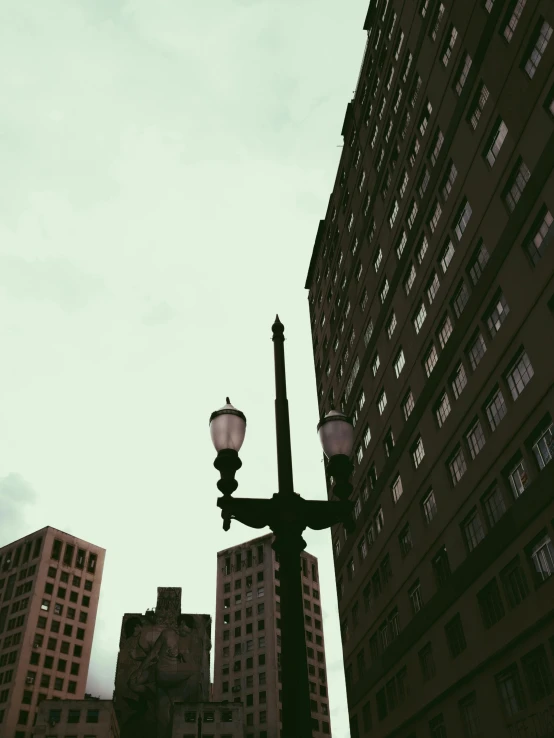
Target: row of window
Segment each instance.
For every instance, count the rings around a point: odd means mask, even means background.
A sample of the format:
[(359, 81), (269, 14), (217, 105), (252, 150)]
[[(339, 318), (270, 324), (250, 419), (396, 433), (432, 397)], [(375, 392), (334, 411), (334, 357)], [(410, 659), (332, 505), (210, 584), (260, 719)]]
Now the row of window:
[[(523, 351), (508, 369), (504, 378), (512, 397), (516, 397), (532, 374), (532, 367)], [(483, 317), (483, 322), (487, 327), (490, 336), (494, 337), (510, 311), (503, 295), (499, 290)], [(542, 245), (548, 236), (554, 236), (554, 228), (549, 231), (553, 218), (544, 206), (540, 211), (531, 231), (533, 238), (528, 238), (525, 242)], [(497, 388), (487, 403), (484, 409), (493, 431), (503, 417), (505, 401), (501, 390)], [(476, 284), (488, 262), (488, 253), (481, 241), (469, 263), (468, 272), (472, 282)], [(476, 368), (486, 350), (486, 345), (481, 332), (476, 331), (466, 349), (466, 358), (472, 369)], [(453, 396), (457, 400), (467, 383), (467, 375), (464, 363), (460, 361), (449, 380)], [(444, 389), (433, 409), (439, 428), (444, 423), (451, 410), (451, 402), (448, 390)], [(470, 296), (466, 283), (463, 279), (456, 289), (451, 305), (453, 311), (459, 318)], [(416, 405), (413, 394), (410, 388), (402, 400), (403, 414), (406, 422)], [(424, 356), (424, 366), (428, 374), (432, 371), (439, 356), (433, 343)], [(448, 313), (440, 324), (439, 339), (443, 344), (449, 338), (452, 321)], [(357, 399), (353, 418), (355, 424), (365, 403), (365, 394), (362, 389)], [(384, 439), (384, 447), (387, 458), (394, 446), (393, 432), (390, 428)], [(363, 483), (360, 496), (355, 503), (356, 518), (361, 510), (361, 498), (368, 499), (368, 484)], [(411, 452), (415, 464), (423, 451), (422, 444), (417, 438)], [(459, 474), (463, 467), (462, 459), (451, 458), (451, 470), (454, 475)], [(374, 464), (367, 475), (369, 484), (372, 488), (378, 479)], [(368, 446), (371, 438), (370, 427), (366, 425), (363, 432), (364, 446)], [(358, 462), (362, 462), (363, 450), (361, 442), (356, 449)], [(386, 395), (383, 391), (378, 398), (378, 405), (386, 406)], [(340, 552), (340, 539), (335, 539), (335, 555)], [(474, 444), (478, 439), (471, 435), (468, 442)], [(343, 403), (342, 410), (347, 411)]]
[[(374, 598), (380, 594), (384, 585), (389, 581), (392, 575), (390, 557), (387, 553), (382, 558), (380, 563), (364, 588), (363, 597), (366, 611), (372, 608)], [(459, 527), (469, 554), (485, 538), (485, 532), (476, 506), (465, 517)], [(514, 499), (518, 498), (529, 485), (529, 479), (525, 462), (521, 454), (516, 454), (512, 462), (507, 468), (505, 474), (513, 493)], [(481, 498), (489, 530), (495, 525), (506, 510), (505, 501), (498, 487), (494, 486)], [(554, 426), (551, 422), (545, 431), (540, 432), (538, 440), (531, 446), (540, 471), (554, 456)], [(438, 584), (443, 583), (450, 574), (450, 568), (446, 548), (442, 547), (431, 562)], [(430, 525), (438, 511), (436, 500), (433, 490), (429, 490), (422, 500), (421, 509), (426, 525)], [(413, 542), (410, 524), (406, 523), (400, 532), (398, 539), (402, 559), (412, 550)], [(367, 557), (369, 548), (373, 541), (373, 526), (370, 527), (358, 545), (358, 552), (361, 563)], [(419, 580), (408, 591), (414, 614), (421, 608), (422, 602)], [(353, 628), (357, 625), (360, 615), (358, 602), (354, 602), (351, 614)], [(352, 581), (355, 573), (355, 565), (353, 557), (346, 564), (348, 581)], [(344, 642), (349, 639), (349, 621), (346, 617), (341, 625)], [(341, 576), (337, 582), (339, 602), (342, 598), (344, 590), (344, 581)], [(551, 569), (547, 560), (544, 565), (545, 577), (550, 576)], [(377, 530), (381, 531), (383, 523), (382, 510), (378, 510), (380, 517)]]
[[(59, 561), (64, 565), (70, 567), (74, 566), (81, 569), (85, 569), (85, 565), (86, 553), (85, 549), (77, 548), (70, 543), (66, 543), (62, 559), (62, 554), (63, 542), (58, 539), (54, 539), (51, 555), (51, 559)], [(87, 572), (94, 574), (96, 569), (97, 559), (97, 554), (89, 552), (86, 568)]]
[(21, 544), (14, 549), (11, 549), (0, 555), (0, 570), (4, 572), (15, 568), (39, 557), (42, 545), (42, 536), (27, 542), (25, 545)]

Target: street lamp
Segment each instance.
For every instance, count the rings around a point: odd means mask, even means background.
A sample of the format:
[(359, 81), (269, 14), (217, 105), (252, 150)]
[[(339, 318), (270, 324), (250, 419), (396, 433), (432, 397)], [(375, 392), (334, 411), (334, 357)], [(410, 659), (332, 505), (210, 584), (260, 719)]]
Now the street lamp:
[(270, 498), (233, 498), (232, 494), (239, 487), (234, 475), (243, 464), (237, 456), (245, 437), (246, 421), (244, 414), (232, 406), (228, 397), (226, 405), (210, 416), (210, 430), (217, 456), (214, 465), (222, 475), (217, 485), (223, 496), (216, 501), (221, 510), (224, 530), (229, 530), (232, 518), (252, 528), (270, 527), (275, 536), (272, 546), (280, 560), (282, 663), (282, 735), (286, 738), (308, 738), (312, 736), (309, 682), (304, 622), (301, 559), (301, 551), (307, 547), (302, 535), (306, 527), (319, 531), (341, 522), (351, 531), (353, 527), (352, 514), (353, 503), (348, 499), (353, 488), (348, 479), (354, 468), (350, 460), (353, 442), (353, 426), (350, 418), (333, 410), (320, 421), (318, 429), (324, 452), (328, 459), (328, 473), (336, 481), (332, 491), (340, 501), (319, 500), (310, 502), (294, 492), (284, 352), (284, 327), (277, 316), (273, 328), (276, 391), (275, 408), (279, 491)]

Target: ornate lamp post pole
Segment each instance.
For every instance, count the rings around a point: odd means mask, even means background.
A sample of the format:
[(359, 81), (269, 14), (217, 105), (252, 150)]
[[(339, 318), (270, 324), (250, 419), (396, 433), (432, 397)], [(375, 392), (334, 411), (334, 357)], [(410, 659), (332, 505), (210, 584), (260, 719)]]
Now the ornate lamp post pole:
[(289, 415), (286, 388), (284, 349), (284, 327), (277, 316), (272, 328), (274, 347), (276, 391), (275, 405), (279, 491), (270, 498), (235, 499), (231, 494), (239, 487), (234, 475), (243, 464), (237, 456), (245, 437), (246, 421), (245, 415), (231, 405), (228, 398), (225, 406), (210, 416), (211, 437), (218, 454), (214, 464), (222, 476), (217, 485), (223, 496), (217, 503), (221, 510), (224, 530), (229, 530), (231, 521), (235, 519), (252, 528), (270, 527), (275, 536), (272, 546), (279, 556), (281, 576), (282, 704), (283, 735), (287, 738), (311, 738), (312, 731), (307, 657), (305, 637), (300, 554), (307, 544), (301, 536), (306, 527), (317, 530), (328, 528), (340, 521), (352, 528), (352, 503), (348, 499), (353, 487), (348, 480), (353, 468), (350, 458), (353, 444), (353, 429), (351, 419), (335, 411), (328, 413), (317, 426), (324, 452), (329, 460), (328, 472), (336, 481), (333, 491), (340, 501), (307, 501), (294, 492), (293, 481)]

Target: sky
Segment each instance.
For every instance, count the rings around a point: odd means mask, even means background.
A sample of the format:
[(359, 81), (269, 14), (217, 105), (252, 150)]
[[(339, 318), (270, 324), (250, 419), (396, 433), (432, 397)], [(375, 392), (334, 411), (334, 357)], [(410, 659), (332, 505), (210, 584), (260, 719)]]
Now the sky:
[[(1, 363), (0, 546), (49, 524), (107, 549), (87, 691), (111, 699), (122, 614), (155, 606), (157, 586), (182, 586), (184, 611), (215, 614), (216, 552), (265, 533), (234, 522), (229, 532), (222, 531), (208, 420), (228, 396), (248, 417), (237, 495), (270, 497), (277, 490), (272, 325), (277, 312), (284, 325), (295, 489), (307, 499), (326, 498), (322, 454), (316, 430), (318, 411), (305, 280), (319, 220), (324, 217), (340, 159), (345, 108), (355, 89), (366, 40), (363, 25), (369, 0), (324, 1), (182, 0), (5, 0), (0, 5), (0, 316)], [(319, 557), (332, 730), (335, 738), (349, 735), (330, 530), (305, 533), (309, 552)]]

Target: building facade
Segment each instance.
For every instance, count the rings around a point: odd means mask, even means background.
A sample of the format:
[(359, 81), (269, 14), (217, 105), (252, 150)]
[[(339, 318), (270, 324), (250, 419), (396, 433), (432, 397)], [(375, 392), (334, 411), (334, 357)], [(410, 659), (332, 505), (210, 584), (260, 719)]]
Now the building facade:
[(243, 705), (239, 703), (217, 702), (210, 701), (193, 704), (176, 704), (173, 725), (172, 738), (218, 738), (244, 738)]
[(0, 735), (4, 738), (30, 738), (40, 702), (47, 699), (84, 698), (104, 562), (106, 550), (51, 527), (46, 527), (0, 549)]
[(335, 405), (355, 418), (354, 476), (355, 532), (347, 537), (342, 525), (332, 530), (352, 738), (377, 730), (383, 737), (554, 735), (554, 466), (553, 419), (554, 411), (554, 111), (554, 4), (547, 0), (380, 0), (371, 3), (364, 28), (369, 35), (355, 95), (347, 107), (343, 128), (344, 148), (325, 219), (320, 222), (307, 279), (319, 408), (322, 415)]
[[(281, 738), (281, 720), (280, 655), (281, 651), (279, 562), (272, 548), (273, 534), (269, 534), (217, 553), (217, 582), (214, 672), (214, 696), (217, 701), (242, 702), (244, 706), (245, 731), (247, 738)], [(317, 558), (305, 552), (302, 557), (305, 626), (314, 738), (331, 734), (321, 605)]]
[(74, 738), (119, 738), (120, 733), (112, 701), (96, 699), (87, 695), (81, 700), (77, 699), (47, 700), (43, 701), (38, 709), (36, 724), (33, 730), (33, 736), (50, 736)]

